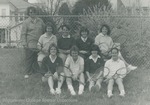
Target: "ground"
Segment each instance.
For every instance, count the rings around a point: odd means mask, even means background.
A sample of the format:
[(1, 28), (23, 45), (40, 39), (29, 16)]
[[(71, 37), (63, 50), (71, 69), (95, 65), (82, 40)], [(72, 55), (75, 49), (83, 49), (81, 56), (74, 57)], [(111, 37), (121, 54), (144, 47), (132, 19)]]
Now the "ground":
[[(134, 71), (127, 75), (128, 76), (124, 79), (124, 83), (126, 91), (126, 95), (124, 98), (120, 98), (118, 89), (115, 85), (114, 92), (113, 90), (114, 96), (110, 99), (108, 99), (106, 95), (106, 84), (104, 83), (102, 84), (102, 88), (100, 92), (98, 93), (90, 93), (87, 88), (87, 85), (84, 94), (80, 96), (71, 96), (68, 91), (65, 83), (63, 86), (62, 92), (61, 96), (53, 96), (49, 93), (49, 89), (47, 83), (43, 83), (41, 80), (41, 76), (40, 74), (36, 74), (32, 75), (29, 79), (24, 79), (24, 70), (23, 61), (24, 63), (23, 56), (23, 50), (19, 49), (0, 49), (0, 101), (1, 105), (99, 105), (97, 104), (104, 105), (150, 105), (150, 74), (149, 70), (146, 66), (142, 65), (135, 71)], [(76, 82), (74, 85), (78, 85)]]

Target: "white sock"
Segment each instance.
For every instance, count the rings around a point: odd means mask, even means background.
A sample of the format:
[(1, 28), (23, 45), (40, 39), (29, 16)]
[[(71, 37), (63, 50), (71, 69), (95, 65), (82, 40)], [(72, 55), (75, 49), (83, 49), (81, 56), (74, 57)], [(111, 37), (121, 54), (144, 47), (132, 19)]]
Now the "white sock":
[(75, 91), (74, 90), (74, 89), (72, 85), (68, 85), (68, 89), (71, 90)]
[(112, 90), (108, 90), (107, 92), (108, 94), (112, 94)]
[(79, 90), (83, 90), (82, 91), (84, 90), (84, 85), (79, 85)]

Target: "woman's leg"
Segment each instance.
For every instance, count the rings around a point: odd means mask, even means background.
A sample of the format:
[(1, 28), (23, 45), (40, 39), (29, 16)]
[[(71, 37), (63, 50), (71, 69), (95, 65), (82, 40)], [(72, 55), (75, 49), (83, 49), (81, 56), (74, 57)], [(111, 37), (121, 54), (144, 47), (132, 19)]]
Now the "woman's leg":
[(81, 95), (84, 91), (84, 85), (82, 83), (86, 83), (85, 82), (84, 74), (82, 72), (79, 76), (79, 81), (81, 81), (81, 83), (80, 82), (79, 85), (79, 89), (78, 94)]
[(61, 94), (61, 88), (63, 84), (64, 80), (64, 73), (61, 73), (59, 78), (58, 81), (58, 87), (56, 88), (56, 92), (57, 94)]
[(53, 77), (51, 75), (48, 79), (48, 84), (50, 89), (50, 93), (53, 94), (55, 94), (55, 91), (53, 87), (54, 85)]
[(113, 91), (114, 79), (111, 79), (108, 81), (107, 94), (109, 98), (113, 96), (112, 91)]
[(125, 95), (125, 91), (122, 78), (117, 78), (116, 81), (117, 84), (120, 92), (120, 96), (124, 96)]
[(69, 90), (71, 94), (72, 95), (76, 95), (76, 91), (75, 93), (73, 86), (72, 85), (72, 78), (68, 78), (67, 76), (66, 81), (67, 85)]

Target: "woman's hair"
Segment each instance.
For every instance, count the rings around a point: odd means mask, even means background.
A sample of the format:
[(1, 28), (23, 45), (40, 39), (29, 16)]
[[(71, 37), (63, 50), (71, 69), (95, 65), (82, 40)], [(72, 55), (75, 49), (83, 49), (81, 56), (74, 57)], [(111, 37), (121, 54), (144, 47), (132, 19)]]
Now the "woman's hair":
[[(47, 27), (51, 27), (52, 29), (52, 33), (54, 33), (54, 29), (53, 25), (49, 22), (47, 24), (46, 22), (46, 29), (48, 28)], [(45, 31), (46, 31), (46, 30), (45, 30)]]
[(82, 26), (79, 33), (81, 37), (81, 33), (83, 32), (87, 32), (87, 36), (89, 34), (89, 30), (87, 28), (83, 27)]
[(105, 26), (106, 27), (108, 31), (107, 34), (108, 35), (110, 35), (110, 31), (111, 33), (110, 28), (107, 24), (103, 24), (100, 29), (100, 32), (102, 32), (102, 30)]
[(33, 11), (31, 12), (37, 13), (37, 9), (35, 7), (31, 6), (27, 8), (27, 15), (30, 16), (29, 13), (31, 9)]
[(100, 56), (101, 54), (101, 52), (98, 46), (99, 45), (93, 44), (91, 47), (90, 52), (92, 55), (92, 51), (97, 51)]
[(70, 56), (72, 52), (72, 51), (77, 52), (78, 52), (79, 55), (79, 48), (75, 45), (71, 47), (73, 48), (70, 49)]
[(70, 27), (68, 25), (64, 24), (62, 25), (61, 25), (59, 29), (63, 29), (64, 27), (68, 29), (69, 31), (70, 29)]
[(119, 49), (115, 47), (111, 49), (111, 52), (114, 50), (118, 51), (116, 52), (119, 53)]
[(59, 51), (57, 45), (54, 43), (52, 43), (49, 47), (48, 51), (50, 56), (50, 51), (52, 47), (55, 47), (57, 52), (56, 54), (58, 54)]

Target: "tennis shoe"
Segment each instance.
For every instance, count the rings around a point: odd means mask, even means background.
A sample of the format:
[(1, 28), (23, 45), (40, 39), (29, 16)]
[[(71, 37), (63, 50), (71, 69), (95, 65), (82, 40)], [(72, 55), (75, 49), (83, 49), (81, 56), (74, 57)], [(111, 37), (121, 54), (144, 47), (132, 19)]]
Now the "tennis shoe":
[(56, 88), (56, 94), (61, 94), (61, 89), (60, 88)]
[(119, 95), (122, 97), (126, 96), (125, 95), (125, 91), (123, 91), (125, 90), (121, 91)]
[(110, 90), (107, 94), (108, 98), (111, 98), (113, 95), (111, 91)]
[(71, 95), (74, 96), (76, 95), (76, 92), (74, 90), (70, 90)]
[(84, 91), (84, 87), (79, 87), (78, 95), (82, 95)]
[(50, 89), (50, 93), (53, 95), (55, 95), (55, 90), (54, 89)]
[(25, 75), (24, 78), (27, 79), (29, 78), (29, 75)]
[(137, 69), (137, 66), (129, 65), (127, 68), (130, 70), (134, 70)]

